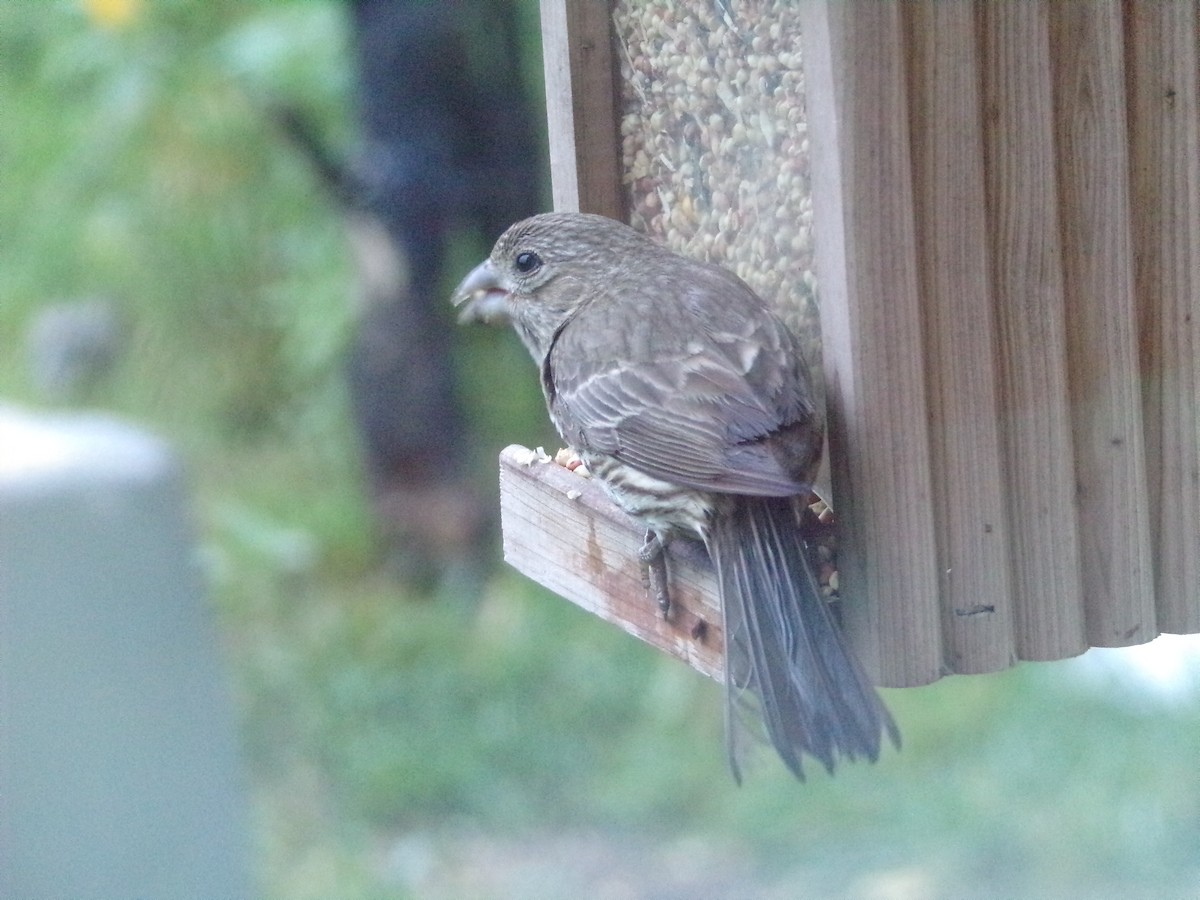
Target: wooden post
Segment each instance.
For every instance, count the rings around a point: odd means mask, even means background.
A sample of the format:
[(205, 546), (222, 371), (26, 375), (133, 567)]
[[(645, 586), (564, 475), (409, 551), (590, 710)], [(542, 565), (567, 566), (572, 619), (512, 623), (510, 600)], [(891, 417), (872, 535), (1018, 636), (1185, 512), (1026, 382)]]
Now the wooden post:
[(937, 549), (932, 513), (931, 465), (916, 264), (912, 180), (900, 12), (895, 3), (806, 3), (803, 28), (818, 272), (834, 499), (840, 522), (839, 575), (848, 633), (868, 668), (885, 685), (913, 685), (936, 680), (943, 672), (938, 600)]
[(1138, 365), (1137, 318), (1135, 305), (1121, 7), (1116, 0), (1060, 0), (1048, 5), (1055, 94), (1055, 142), (1058, 150), (1059, 228), (1063, 244), (1066, 327), (1083, 592), (1088, 644), (1095, 646), (1124, 646), (1157, 634)]
[(1012, 584), (1009, 569), (1009, 539), (1000, 436), (998, 432), (997, 359), (985, 202), (982, 121), (978, 80), (979, 66), (972, 4), (933, 1), (904, 4), (908, 56), (918, 260), (922, 297), (922, 326), (929, 383), (929, 422), (943, 635), (948, 669), (960, 673), (992, 671), (1009, 667), (1014, 659)]
[(1086, 650), (1075, 498), (1070, 404), (1067, 371), (1062, 251), (1059, 228), (1048, 12), (1046, 3), (980, 3), (978, 24), (982, 50), (987, 197), (1000, 356), (1000, 432), (1003, 442), (1012, 543), (1017, 651), (1023, 659), (1057, 659)]
[(1200, 84), (1200, 16), (1195, 3), (1127, 3), (1130, 159), (1135, 201), (1132, 209), (1136, 288), (1139, 310), (1140, 358), (1151, 528), (1155, 549), (1159, 623), (1161, 630), (1182, 633), (1200, 632), (1200, 375)]
[(541, 15), (553, 204), (555, 210), (591, 212), (625, 221), (624, 195), (621, 188), (619, 135), (610, 8), (609, 0), (541, 0)]

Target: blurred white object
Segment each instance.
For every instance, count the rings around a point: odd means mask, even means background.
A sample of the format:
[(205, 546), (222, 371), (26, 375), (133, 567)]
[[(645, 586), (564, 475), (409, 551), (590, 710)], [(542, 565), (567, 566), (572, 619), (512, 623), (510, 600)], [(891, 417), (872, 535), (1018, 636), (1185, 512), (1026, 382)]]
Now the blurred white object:
[(234, 719), (209, 608), (196, 570), (179, 467), (164, 443), (122, 423), (97, 416), (37, 416), (0, 405), (0, 896), (17, 898), (250, 897), (247, 800), (237, 754)]
[(1200, 635), (1178, 635), (1164, 634), (1147, 643), (1123, 648), (1094, 648), (1066, 664), (1085, 682), (1099, 685), (1116, 697), (1134, 703), (1144, 703), (1147, 698), (1168, 702), (1191, 702), (1200, 699)]

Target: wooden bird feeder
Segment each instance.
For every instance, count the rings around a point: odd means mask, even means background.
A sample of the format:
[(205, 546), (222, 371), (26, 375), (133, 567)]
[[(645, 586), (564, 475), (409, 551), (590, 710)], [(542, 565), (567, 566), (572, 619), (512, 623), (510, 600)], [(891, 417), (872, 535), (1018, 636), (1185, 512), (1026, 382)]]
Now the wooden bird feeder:
[[(822, 355), (844, 618), (852, 643), (882, 686), (919, 686), (946, 674), (997, 671), (1021, 659), (1048, 660), (1200, 629), (1200, 78), (1200, 7), (1190, 3), (1121, 3), (1111, 0), (948, 3), (802, 0), (541, 0), (554, 206), (622, 218), (679, 251), (731, 267), (780, 309)], [(635, 552), (642, 534), (585, 479), (509, 448), (501, 458), (506, 559), (534, 578), (711, 674), (720, 676), (720, 619), (710, 572), (684, 548), (671, 558), (680, 613), (663, 622), (643, 586)]]

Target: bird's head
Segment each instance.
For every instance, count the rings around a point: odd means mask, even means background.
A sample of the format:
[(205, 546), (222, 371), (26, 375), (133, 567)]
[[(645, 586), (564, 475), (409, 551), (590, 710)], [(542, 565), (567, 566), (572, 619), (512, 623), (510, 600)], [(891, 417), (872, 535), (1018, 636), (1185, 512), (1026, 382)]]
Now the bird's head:
[(604, 295), (606, 285), (611, 284), (622, 264), (639, 255), (659, 252), (657, 246), (630, 227), (607, 217), (576, 213), (547, 213), (528, 218), (509, 227), (496, 243), (488, 259), (471, 271), (455, 290), (451, 303), (464, 309), (459, 319), (494, 322), (509, 319), (538, 363), (542, 362), (556, 332), (582, 305)]

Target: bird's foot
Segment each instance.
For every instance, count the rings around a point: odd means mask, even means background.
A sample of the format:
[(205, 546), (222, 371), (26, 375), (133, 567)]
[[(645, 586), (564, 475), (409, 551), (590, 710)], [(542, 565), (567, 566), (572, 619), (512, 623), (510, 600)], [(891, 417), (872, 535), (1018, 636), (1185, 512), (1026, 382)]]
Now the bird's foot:
[(664, 619), (668, 618), (671, 608), (664, 543), (657, 533), (648, 529), (643, 545), (639, 548), (638, 555), (639, 561), (646, 567), (643, 574), (647, 590), (652, 593)]

